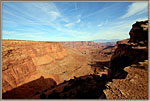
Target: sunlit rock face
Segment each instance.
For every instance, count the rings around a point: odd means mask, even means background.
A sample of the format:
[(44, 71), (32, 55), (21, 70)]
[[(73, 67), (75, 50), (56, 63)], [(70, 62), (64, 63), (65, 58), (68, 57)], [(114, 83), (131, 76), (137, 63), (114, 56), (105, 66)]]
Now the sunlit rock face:
[(56, 60), (60, 60), (65, 58), (67, 55), (67, 53), (64, 48), (63, 48), (61, 43), (54, 43), (33, 41), (15, 41), (5, 40), (3, 41), (2, 42), (2, 91), (5, 92), (22, 84), (29, 78), (33, 75), (37, 74), (37, 68), (40, 66), (47, 65), (47, 66)]

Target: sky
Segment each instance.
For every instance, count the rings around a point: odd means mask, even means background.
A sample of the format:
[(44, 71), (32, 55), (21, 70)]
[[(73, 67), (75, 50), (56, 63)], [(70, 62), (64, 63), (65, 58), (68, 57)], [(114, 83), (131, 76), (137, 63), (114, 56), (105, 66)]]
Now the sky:
[(2, 39), (28, 40), (43, 41), (82, 41), (101, 40), (105, 39), (106, 40), (110, 40), (117, 39), (121, 40), (124, 39), (129, 38), (129, 32), (131, 29), (133, 24), (137, 21), (148, 20), (148, 2), (2, 2)]

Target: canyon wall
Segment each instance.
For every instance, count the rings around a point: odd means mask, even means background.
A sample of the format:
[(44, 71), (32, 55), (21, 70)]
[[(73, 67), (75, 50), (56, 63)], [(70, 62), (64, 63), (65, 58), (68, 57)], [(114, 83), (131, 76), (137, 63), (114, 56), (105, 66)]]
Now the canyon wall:
[[(103, 46), (102, 44), (95, 43), (94, 41), (66, 41), (61, 43), (63, 43), (63, 46), (71, 48), (83, 49), (81, 50), (86, 49), (95, 48), (99, 48)], [(104, 46), (105, 46), (106, 45), (104, 45)]]
[(96, 43), (93, 41), (64, 41), (66, 42), (62, 42), (62, 43), (64, 47), (73, 49), (82, 53), (85, 54), (89, 52), (89, 50), (94, 49), (101, 49), (105, 46), (108, 46), (106, 44), (102, 44)]
[(62, 42), (64, 46), (76, 47), (83, 46), (91, 46), (96, 44), (92, 41), (64, 41), (66, 42)]
[(2, 43), (2, 91), (3, 93), (16, 87), (26, 82), (28, 80), (25, 80), (29, 78), (33, 75), (37, 74), (37, 67), (50, 64), (56, 60), (60, 60), (66, 57), (67, 55), (67, 53), (65, 49), (63, 48), (61, 43), (52, 42), (48, 42), (30, 41), (19, 41), (3, 40)]

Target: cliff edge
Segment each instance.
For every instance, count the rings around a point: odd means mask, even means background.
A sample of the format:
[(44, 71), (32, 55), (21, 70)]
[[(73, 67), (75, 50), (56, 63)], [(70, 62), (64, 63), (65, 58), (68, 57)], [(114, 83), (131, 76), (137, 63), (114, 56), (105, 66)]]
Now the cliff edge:
[(128, 39), (120, 41), (117, 42), (117, 46), (118, 46), (114, 53), (115, 54), (111, 57), (111, 61), (109, 71), (109, 77), (113, 78), (117, 78), (118, 74), (123, 72), (123, 70), (125, 67), (130, 65), (133, 64), (140, 62), (141, 62), (148, 59), (148, 21), (140, 21), (142, 22), (137, 22), (131, 26), (133, 27), (132, 28), (129, 33), (130, 37), (130, 39)]
[(117, 42), (118, 47), (117, 48), (115, 51), (114, 55), (112, 56), (109, 70), (108, 75), (109, 73), (108, 77), (112, 79), (112, 82), (107, 83), (106, 85), (107, 89), (104, 90), (104, 94), (105, 93), (107, 99), (148, 99), (148, 21), (142, 21), (140, 22), (136, 22), (136, 23), (132, 25), (132, 28), (129, 33), (130, 37), (130, 39), (128, 39), (120, 41)]

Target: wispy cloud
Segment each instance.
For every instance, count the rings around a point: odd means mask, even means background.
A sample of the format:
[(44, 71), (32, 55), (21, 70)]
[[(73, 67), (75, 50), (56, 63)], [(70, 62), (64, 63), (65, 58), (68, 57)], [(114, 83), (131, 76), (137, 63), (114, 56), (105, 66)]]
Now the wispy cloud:
[(80, 23), (81, 20), (79, 18), (76, 23)]
[[(111, 6), (107, 6), (98, 10), (93, 12), (81, 17), (81, 18), (85, 18), (93, 16), (99, 14), (101, 15), (108, 10), (109, 10), (114, 7), (116, 6), (112, 5), (109, 5)], [(102, 5), (101, 4), (101, 6), (102, 6)]]
[(57, 20), (55, 19), (61, 15), (59, 13), (54, 11), (49, 11), (51, 12), (47, 12), (52, 16), (53, 19), (54, 17), (54, 20)]
[[(35, 22), (42, 24), (40, 23), (45, 23), (55, 21), (58, 17), (62, 16), (61, 15), (59, 11), (53, 3), (45, 4), (47, 3), (39, 3), (41, 4), (37, 3), (22, 3), (21, 5), (25, 8), (19, 8), (18, 6), (14, 5), (10, 5), (10, 4), (6, 6), (8, 7), (15, 11), (16, 12), (15, 15), (12, 11), (6, 10), (4, 8), (4, 12), (7, 16), (8, 13), (10, 15), (19, 18), (16, 20), (19, 20), (26, 23), (37, 23)], [(31, 8), (33, 9), (30, 9)], [(25, 12), (22, 12), (23, 11)]]
[[(40, 32), (34, 33), (35, 32), (31, 33), (33, 32), (29, 33), (21, 33), (14, 31), (2, 31), (2, 37), (7, 36), (9, 35), (11, 39), (15, 39), (23, 36), (23, 41), (24, 39), (27, 40), (25, 39), (31, 40), (35, 40), (44, 41), (48, 41), (53, 39), (53, 38), (45, 36), (44, 37), (45, 33), (44, 32)], [(14, 36), (15, 36), (15, 37), (14, 38)], [(9, 39), (9, 38), (8, 37), (8, 39)]]
[[(111, 23), (110, 27), (107, 25), (108, 26), (103, 29), (101, 29), (98, 31), (92, 36), (93, 40), (96, 39), (104, 39), (102, 38), (109, 39), (116, 39), (116, 38), (121, 40), (122, 39), (129, 38), (129, 33), (131, 29), (133, 24), (137, 22), (135, 21), (140, 21), (147, 20), (147, 19), (146, 17), (143, 17), (134, 19), (124, 20), (126, 19), (120, 20), (116, 22)], [(99, 26), (103, 25), (101, 24), (97, 25)]]
[[(5, 35), (17, 35), (28, 36), (30, 34), (28, 33), (21, 33), (14, 31), (2, 31), (2, 34)], [(30, 35), (43, 35), (44, 33), (45, 32), (32, 33), (31, 31)]]
[(104, 24), (101, 23), (96, 26), (100, 27)]
[(137, 18), (136, 21), (141, 21), (148, 20), (148, 17), (143, 17), (145, 18)]
[(123, 19), (131, 16), (139, 13), (141, 14), (147, 11), (146, 9), (148, 9), (148, 3), (146, 2), (135, 2), (137, 3), (132, 3), (129, 7), (128, 5), (128, 9), (126, 13), (122, 16), (120, 17)]
[(71, 27), (75, 25), (75, 23), (69, 23), (64, 25), (66, 27)]
[(81, 19), (79, 19), (75, 22), (68, 23), (63, 26), (67, 27), (71, 27), (75, 25), (76, 24), (81, 22)]

